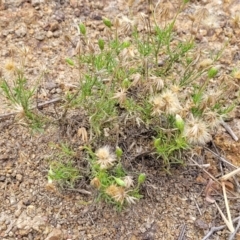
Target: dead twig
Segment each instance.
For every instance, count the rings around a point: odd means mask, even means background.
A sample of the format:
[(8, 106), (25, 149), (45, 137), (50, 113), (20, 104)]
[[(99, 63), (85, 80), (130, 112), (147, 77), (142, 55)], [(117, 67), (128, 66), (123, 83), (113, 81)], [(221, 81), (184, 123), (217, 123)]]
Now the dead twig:
[(72, 191), (73, 191), (81, 193), (87, 195), (91, 195), (92, 193), (83, 189), (73, 189), (69, 188), (65, 190)]
[[(61, 100), (63, 99), (60, 97), (56, 98), (55, 98), (51, 100), (43, 102), (44, 103), (39, 103), (38, 106), (39, 107), (43, 107), (52, 103), (55, 103), (60, 101)], [(37, 106), (33, 107), (32, 109), (37, 107)]]
[(7, 236), (7, 234), (11, 231), (15, 224), (16, 220), (11, 220), (11, 222), (8, 227), (6, 231), (5, 230), (5, 235), (3, 236)]
[(236, 190), (239, 194), (240, 192), (240, 184), (236, 177), (237, 176), (233, 176), (233, 179), (236, 185)]
[(234, 240), (235, 236), (240, 228), (240, 217), (238, 220), (238, 223), (237, 227), (236, 227), (234, 232), (230, 234), (229, 239), (227, 240)]
[[(212, 143), (212, 144), (216, 153), (218, 154), (219, 157), (220, 155), (220, 153), (217, 148), (213, 140)], [(222, 175), (224, 175), (223, 170), (223, 162), (221, 161), (219, 161), (219, 165), (221, 172)]]
[(200, 215), (202, 215), (202, 213), (197, 202), (193, 196), (193, 201), (194, 201), (196, 205)]
[[(205, 169), (201, 167), (201, 165), (196, 162), (191, 156), (190, 159), (196, 166), (197, 166), (205, 172), (209, 177), (220, 185), (221, 185), (221, 182), (217, 179), (211, 174), (206, 170)], [(234, 193), (231, 191), (227, 190), (227, 192), (231, 193), (233, 196), (238, 198), (238, 196)]]
[[(210, 166), (210, 164), (200, 164), (202, 165), (199, 164), (200, 167), (203, 168), (209, 168)], [(187, 166), (199, 166), (195, 164), (194, 164), (187, 164)]]
[[(62, 99), (59, 97), (54, 99), (38, 104), (37, 105), (30, 108), (31, 110), (36, 108), (40, 108), (50, 104), (53, 103), (54, 103), (58, 102)], [(20, 112), (10, 112), (12, 113), (8, 113), (1, 115), (0, 114), (0, 119), (5, 118), (7, 118), (14, 115), (18, 114)]]
[(234, 229), (232, 221), (231, 216), (230, 210), (227, 197), (226, 190), (225, 182), (222, 182), (223, 195), (224, 197), (225, 205), (227, 212), (228, 220), (229, 221), (225, 222), (231, 232), (234, 232)]
[(230, 178), (234, 176), (239, 173), (240, 173), (240, 168), (238, 168), (233, 171), (225, 175), (220, 178), (221, 181), (226, 181)]
[(238, 138), (229, 125), (223, 121), (221, 121), (221, 124), (233, 139), (234, 141), (238, 141)]
[[(210, 231), (206, 234), (202, 240), (207, 240), (213, 233), (221, 230), (225, 228), (227, 226), (225, 225), (220, 225), (222, 226), (215, 227), (211, 227)], [(233, 223), (234, 223), (240, 220), (240, 216), (238, 217), (234, 219), (233, 218)], [(236, 229), (235, 230), (236, 232)]]
[(95, 223), (92, 218), (90, 214), (88, 212), (88, 217), (89, 217), (93, 225), (95, 225)]
[(189, 159), (193, 162), (194, 162), (194, 164), (203, 170), (208, 176), (219, 184), (221, 185), (221, 183), (212, 175), (202, 167), (203, 166), (199, 164), (192, 158)]
[[(216, 201), (213, 200), (224, 221), (226, 225), (232, 234), (234, 232), (233, 221), (232, 222), (230, 211), (228, 202), (227, 197), (226, 191), (225, 182), (222, 181), (225, 180), (226, 180), (235, 175), (240, 171), (239, 169), (237, 169), (228, 174), (224, 175), (221, 179), (221, 185), (223, 190), (223, 194), (226, 208), (228, 217), (228, 220), (225, 216), (220, 208), (216, 202)], [(209, 173), (204, 169), (202, 168), (204, 172), (205, 172), (213, 179), (217, 182), (220, 183), (217, 179), (216, 179)], [(194, 163), (198, 165), (198, 163), (191, 158), (190, 158)], [(211, 235), (210, 233), (209, 237)], [(206, 238), (205, 238), (203, 239), (208, 239)], [(200, 165), (199, 166), (200, 168)], [(216, 232), (216, 229), (215, 230)]]
[(184, 223), (181, 228), (181, 230), (179, 236), (177, 240), (183, 240), (185, 235), (186, 225), (185, 223)]
[(214, 152), (210, 149), (206, 147), (203, 148), (210, 152), (215, 156), (219, 158), (218, 159), (232, 167), (236, 169), (237, 167), (230, 162), (228, 161), (227, 160), (216, 153)]

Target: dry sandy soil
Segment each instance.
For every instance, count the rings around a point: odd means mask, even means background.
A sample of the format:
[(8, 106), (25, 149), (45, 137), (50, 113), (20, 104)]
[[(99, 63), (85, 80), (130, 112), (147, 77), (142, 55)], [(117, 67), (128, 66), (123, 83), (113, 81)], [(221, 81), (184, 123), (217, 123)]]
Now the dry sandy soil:
[[(67, 134), (63, 135), (58, 125), (48, 127), (45, 132), (32, 135), (27, 128), (11, 117), (0, 118), (0, 238), (4, 240), (26, 239), (33, 240), (42, 239), (49, 240), (72, 239), (119, 240), (202, 239), (209, 231), (212, 226), (226, 225), (215, 205), (208, 202), (204, 193), (210, 177), (188, 159), (185, 166), (173, 167), (169, 176), (161, 168), (161, 164), (143, 154), (136, 158), (134, 153), (126, 153), (125, 160), (126, 167), (133, 172), (141, 171), (147, 173), (147, 181), (140, 191), (145, 196), (137, 203), (119, 213), (110, 206), (104, 203), (95, 202), (96, 192), (84, 181), (79, 182), (74, 191), (60, 191), (56, 189), (47, 187), (48, 158), (53, 153), (48, 143), (53, 142), (69, 141), (77, 150), (82, 141), (76, 138), (76, 130), (86, 124), (82, 115), (76, 111), (68, 116), (67, 129)], [(100, 1), (82, 0), (0, 0), (0, 59), (2, 64), (9, 58), (19, 59), (19, 48), (28, 47), (26, 72), (30, 81), (36, 82), (43, 70), (48, 70), (41, 81), (42, 93), (41, 98), (42, 102), (62, 96), (64, 89), (77, 83), (77, 73), (67, 67), (64, 59), (75, 54), (74, 46), (79, 38), (76, 26), (81, 20), (91, 29), (93, 39), (103, 31), (102, 16), (106, 16), (112, 19), (118, 14), (128, 14), (128, 8), (124, 0), (106, 0)], [(220, 47), (227, 38), (232, 37), (221, 61), (221, 67), (228, 73), (235, 67), (239, 67), (240, 53), (239, 39), (240, 35), (240, 1), (203, 1), (190, 1), (189, 5), (179, 17), (175, 29), (181, 38), (191, 33), (195, 36), (198, 47), (204, 51), (212, 50)], [(239, 141), (234, 141), (222, 127), (214, 137), (214, 143), (225, 158), (236, 166), (240, 166), (240, 148)], [(219, 159), (204, 149), (200, 148), (195, 150), (202, 156), (194, 159), (200, 164), (211, 164), (207, 171), (217, 178), (230, 170), (227, 165), (221, 163)], [(239, 180), (237, 177), (228, 199), (233, 220), (240, 215)], [(230, 118), (228, 123), (236, 134), (240, 138), (240, 116), (238, 108)], [(219, 188), (213, 192), (213, 196), (225, 214), (226, 212), (222, 192)], [(228, 239), (230, 232), (225, 226), (221, 231), (216, 232), (207, 239)], [(134, 8), (134, 14), (148, 11), (147, 1), (136, 1)], [(141, 135), (137, 130), (127, 134), (126, 145), (133, 140), (141, 144)], [(0, 109), (1, 114), (12, 111), (2, 101)], [(45, 110), (48, 114), (55, 113), (51, 103)], [(210, 13), (203, 23), (201, 21), (206, 10)], [(87, 195), (77, 191), (82, 188), (92, 194)], [(171, 0), (170, 11), (174, 11), (174, 4)], [(66, 36), (70, 36), (73, 44), (66, 40)], [(239, 233), (234, 239), (240, 239)]]

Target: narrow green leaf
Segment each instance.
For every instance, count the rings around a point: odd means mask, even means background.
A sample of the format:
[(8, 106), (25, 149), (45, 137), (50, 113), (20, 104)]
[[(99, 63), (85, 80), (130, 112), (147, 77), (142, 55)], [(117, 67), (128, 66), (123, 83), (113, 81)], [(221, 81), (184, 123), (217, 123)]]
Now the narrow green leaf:
[(121, 186), (125, 187), (126, 185), (124, 181), (122, 179), (114, 177), (115, 180), (118, 185)]
[(100, 50), (102, 50), (103, 52), (105, 45), (105, 43), (103, 39), (99, 39), (98, 42), (98, 43)]
[(138, 184), (141, 184), (145, 182), (146, 178), (146, 174), (142, 173), (138, 176)]
[(79, 24), (79, 29), (81, 33), (81, 34), (86, 35), (86, 28), (84, 24), (82, 23)]
[(72, 59), (68, 58), (66, 58), (66, 62), (71, 66), (74, 66), (74, 63)]
[(103, 18), (103, 23), (109, 28), (113, 27), (112, 26), (112, 23), (110, 19), (106, 18)]

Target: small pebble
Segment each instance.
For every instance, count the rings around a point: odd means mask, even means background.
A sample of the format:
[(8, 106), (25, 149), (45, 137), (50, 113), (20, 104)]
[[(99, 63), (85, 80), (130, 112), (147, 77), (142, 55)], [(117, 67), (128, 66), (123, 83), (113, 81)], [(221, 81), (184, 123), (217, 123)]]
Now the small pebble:
[(35, 38), (40, 41), (44, 40), (45, 39), (45, 35), (46, 35), (44, 31), (39, 31), (35, 33)]
[(16, 178), (20, 183), (22, 181), (23, 177), (21, 174), (16, 174)]

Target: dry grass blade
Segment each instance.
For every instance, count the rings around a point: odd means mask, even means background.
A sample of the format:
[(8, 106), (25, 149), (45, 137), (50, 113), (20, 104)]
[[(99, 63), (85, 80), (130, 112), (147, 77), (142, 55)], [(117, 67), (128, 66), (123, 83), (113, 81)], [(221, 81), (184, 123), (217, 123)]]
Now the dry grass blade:
[(222, 120), (221, 124), (226, 130), (232, 138), (236, 141), (238, 141), (238, 138), (229, 125), (227, 124), (223, 121)]
[(231, 230), (235, 231), (234, 230), (234, 229), (231, 216), (230, 210), (227, 197), (226, 191), (226, 187), (224, 182), (222, 182), (222, 186), (224, 199), (227, 212), (229, 225), (231, 228), (230, 230), (230, 228), (228, 229), (232, 232)]
[(181, 230), (179, 236), (177, 240), (184, 240), (185, 238), (185, 236), (186, 224), (184, 223), (181, 228)]
[[(216, 202), (215, 203), (215, 204), (217, 207), (225, 223), (230, 231), (230, 232), (234, 232), (234, 230), (233, 223), (232, 223), (230, 211), (228, 202), (227, 198), (226, 193), (225, 183), (223, 182), (221, 183), (223, 190), (224, 198), (226, 207), (229, 220), (227, 219), (220, 208)], [(217, 179), (216, 179), (209, 173), (204, 169), (202, 170), (206, 173), (213, 179), (217, 182), (220, 183)], [(200, 167), (200, 165), (195, 161), (191, 158), (191, 159), (194, 163)], [(233, 171), (233, 172), (237, 172), (235, 171), (237, 170)]]
[[(193, 159), (191, 157), (190, 159), (193, 163), (204, 171), (209, 177), (220, 185), (221, 185), (221, 182), (217, 179), (205, 169)], [(227, 192), (232, 194), (234, 197), (238, 197), (234, 192), (227, 190)]]
[(216, 200), (211, 197), (212, 188), (212, 184), (215, 182), (210, 178), (208, 183), (204, 192), (205, 193), (205, 197), (206, 201), (210, 203), (214, 203), (215, 201)]
[[(221, 230), (225, 228), (227, 226), (225, 225), (220, 225), (222, 226), (215, 227), (211, 227), (210, 231), (206, 234), (202, 240), (206, 240), (209, 239), (209, 238), (213, 233)], [(233, 220), (234, 223), (238, 221), (240, 221), (240, 216), (234, 219)], [(230, 237), (232, 236), (236, 232), (237, 228), (236, 228), (234, 232), (234, 233), (233, 232)], [(233, 238), (229, 238), (229, 240), (233, 240)]]
[(84, 143), (87, 142), (88, 142), (88, 136), (86, 128), (82, 127), (78, 129), (77, 133), (78, 137), (80, 137)]
[(233, 225), (229, 223), (229, 222), (225, 216), (217, 203), (215, 201), (215, 204), (220, 213), (222, 217), (230, 232), (234, 232), (234, 230)]
[[(45, 102), (44, 102), (32, 107), (31, 110), (35, 108), (39, 108), (44, 107), (52, 103), (54, 103), (58, 102), (62, 100), (63, 99), (59, 97)], [(7, 118), (13, 115), (15, 115), (19, 113), (20, 112), (11, 112), (13, 113), (8, 113), (1, 115), (0, 114), (0, 119), (5, 118)]]
[(193, 163), (204, 171), (208, 176), (219, 184), (221, 184), (216, 178), (207, 171), (199, 164), (193, 159), (191, 157), (190, 159)]
[(87, 195), (91, 195), (92, 193), (84, 189), (69, 189), (71, 188), (65, 190), (72, 191), (73, 191), (81, 193)]
[(226, 160), (226, 159), (222, 157), (218, 154), (214, 152), (210, 149), (206, 147), (203, 148), (210, 152), (215, 156), (219, 158), (218, 159), (232, 167), (237, 168), (237, 167), (230, 162)]
[(234, 232), (232, 233), (230, 234), (232, 235), (230, 235), (228, 240), (234, 240), (237, 233), (240, 228), (240, 218), (239, 216), (237, 227), (236, 227)]
[(225, 175), (220, 178), (221, 181), (226, 181), (230, 178), (234, 176), (239, 173), (240, 173), (240, 168), (238, 168), (233, 171)]

